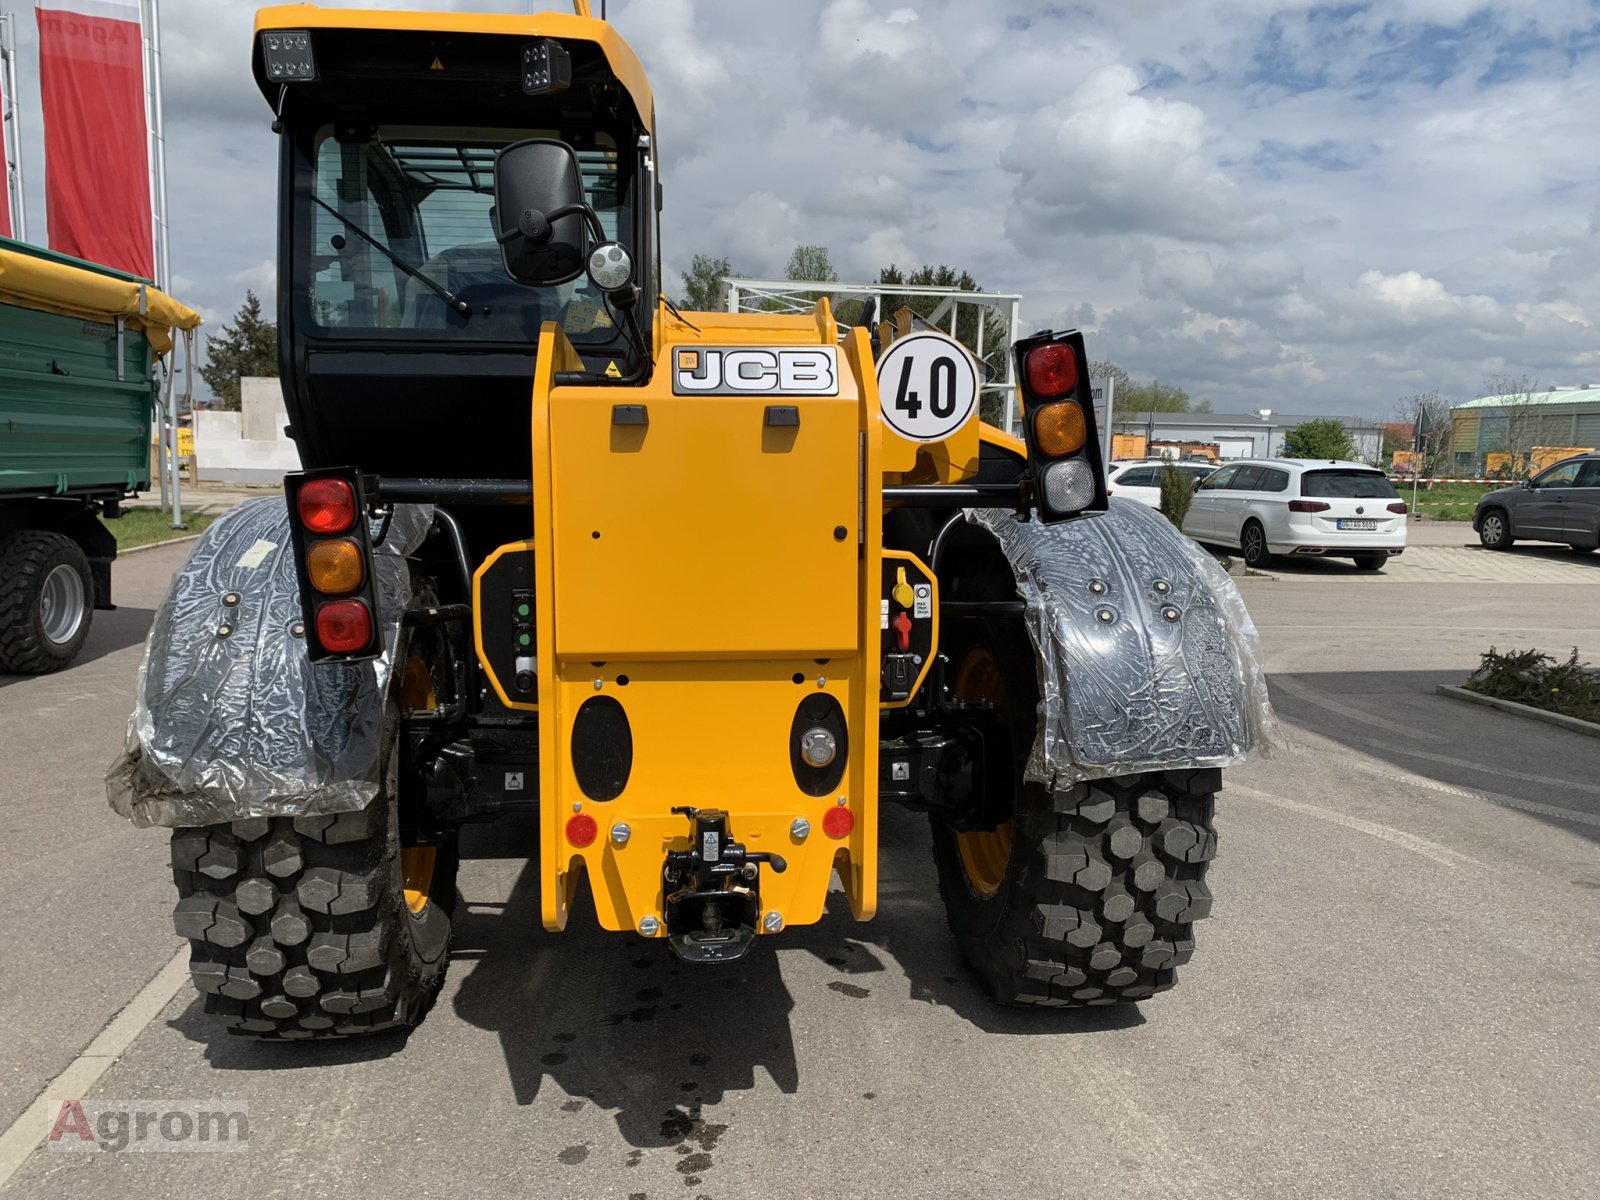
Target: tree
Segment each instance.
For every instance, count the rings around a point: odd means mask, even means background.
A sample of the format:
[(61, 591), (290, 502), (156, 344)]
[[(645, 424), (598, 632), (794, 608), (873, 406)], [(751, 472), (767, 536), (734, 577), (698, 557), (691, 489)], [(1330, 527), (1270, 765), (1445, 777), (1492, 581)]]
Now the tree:
[(1190, 411), (1201, 414), (1213, 414), (1212, 400), (1205, 399), (1192, 405)]
[(1538, 380), (1524, 375), (1519, 377), (1495, 376), (1485, 380), (1485, 395), (1497, 397), (1503, 417), (1503, 432), (1488, 439), (1484, 448), (1500, 450), (1510, 455), (1510, 470), (1513, 475), (1525, 477), (1530, 473), (1532, 450), (1539, 440), (1539, 427), (1542, 422), (1542, 410), (1539, 405)]
[(1089, 366), (1089, 375), (1092, 380), (1113, 380), (1120, 407), (1120, 398), (1132, 384), (1128, 372), (1112, 361), (1090, 361)]
[(1288, 432), (1284, 439), (1282, 452), (1284, 457), (1297, 458), (1355, 460), (1358, 452), (1353, 438), (1344, 423), (1334, 418), (1324, 418), (1307, 422)]
[(1196, 477), (1181, 469), (1169, 458), (1163, 464), (1160, 476), (1159, 509), (1180, 531), (1191, 505), (1196, 487)]
[(723, 280), (734, 275), (727, 258), (696, 254), (693, 258), (689, 269), (684, 276), (684, 290), (678, 306), (690, 311), (715, 311), (726, 307), (726, 297)]
[(1453, 442), (1452, 418), (1449, 403), (1437, 390), (1402, 398), (1398, 401), (1393, 424), (1384, 426), (1382, 467), (1392, 462), (1394, 450), (1411, 452), (1421, 449), (1421, 461), (1417, 465), (1422, 476), (1436, 476), (1443, 470)]
[[(981, 372), (989, 379), (1003, 380), (1006, 375), (1006, 357), (1009, 352), (1006, 321), (991, 309), (972, 304), (963, 304), (958, 308), (955, 337), (978, 358)], [(978, 293), (984, 291), (969, 272), (944, 265), (925, 265), (908, 272), (892, 264), (879, 271), (878, 284), (944, 288), (948, 290)], [(883, 309), (877, 316), (878, 321), (889, 321), (902, 307), (927, 320), (941, 302), (937, 296), (887, 293), (883, 298)], [(980, 415), (982, 420), (998, 425), (1003, 422), (1004, 400), (1000, 394), (991, 392), (984, 395)], [(980, 318), (982, 322), (982, 355), (978, 355)], [(941, 317), (941, 327), (948, 332), (948, 323)]]
[(820, 245), (799, 245), (792, 253), (786, 267), (786, 278), (793, 281), (806, 281), (837, 282), (839, 277), (831, 264), (827, 247)]
[(240, 381), (242, 376), (261, 376), (276, 377), (278, 373), (278, 336), (276, 324), (263, 319), (259, 298), (249, 290), (231, 325), (224, 325), (219, 333), (210, 337), (207, 346), (207, 363), (199, 368), (202, 377), (216, 398), (217, 406), (226, 411), (239, 411), (242, 403)]
[(1187, 392), (1181, 388), (1154, 381), (1149, 384), (1132, 383), (1125, 388), (1119, 384), (1117, 392), (1117, 408), (1125, 412), (1190, 412), (1190, 399)]

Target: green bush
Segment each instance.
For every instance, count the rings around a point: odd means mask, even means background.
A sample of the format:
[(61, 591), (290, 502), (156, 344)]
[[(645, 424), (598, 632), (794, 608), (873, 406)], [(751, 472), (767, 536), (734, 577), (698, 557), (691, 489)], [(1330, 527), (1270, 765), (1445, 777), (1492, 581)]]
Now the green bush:
[(1581, 664), (1575, 647), (1568, 659), (1558, 663), (1552, 656), (1536, 650), (1515, 651), (1502, 654), (1492, 647), (1482, 658), (1481, 664), (1464, 685), (1466, 690), (1600, 723), (1600, 672)]
[(1194, 476), (1180, 469), (1169, 459), (1164, 463), (1161, 473), (1160, 484), (1159, 510), (1181, 531), (1184, 520), (1191, 506), (1195, 489)]

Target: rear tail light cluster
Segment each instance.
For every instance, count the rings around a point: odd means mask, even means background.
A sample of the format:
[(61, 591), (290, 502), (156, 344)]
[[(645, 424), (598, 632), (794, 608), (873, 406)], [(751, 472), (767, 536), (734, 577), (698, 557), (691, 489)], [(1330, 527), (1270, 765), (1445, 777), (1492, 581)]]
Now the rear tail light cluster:
[(358, 660), (377, 656), (382, 650), (370, 537), (364, 516), (366, 505), (361, 476), (352, 468), (339, 468), (287, 475), (285, 482), (306, 631), (309, 658), (314, 662)]
[(1082, 335), (1075, 331), (1057, 335), (1048, 331), (1018, 343), (1014, 349), (1022, 388), (1025, 437), (1034, 492), (1041, 519), (1048, 523), (1106, 509), (1109, 492), (1105, 483), (1092, 406), (1087, 387), (1087, 364)]
[(1390, 503), (1387, 507), (1388, 511), (1399, 515), (1403, 515), (1407, 514), (1408, 510), (1406, 503), (1401, 501)]
[(1322, 501), (1298, 499), (1289, 501), (1288, 507), (1289, 511), (1300, 513), (1314, 513), (1327, 511), (1331, 510), (1331, 504)]

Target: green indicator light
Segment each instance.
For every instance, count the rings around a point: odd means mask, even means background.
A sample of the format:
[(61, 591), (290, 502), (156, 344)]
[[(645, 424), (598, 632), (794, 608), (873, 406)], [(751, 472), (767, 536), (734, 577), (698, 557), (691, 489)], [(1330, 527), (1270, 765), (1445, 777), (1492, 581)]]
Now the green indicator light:
[(525, 603), (517, 605), (517, 615), (520, 617), (526, 617), (530, 615), (531, 609), (529, 605)]
[(518, 636), (518, 640), (520, 645), (525, 647), (531, 644), (531, 635), (525, 633)]

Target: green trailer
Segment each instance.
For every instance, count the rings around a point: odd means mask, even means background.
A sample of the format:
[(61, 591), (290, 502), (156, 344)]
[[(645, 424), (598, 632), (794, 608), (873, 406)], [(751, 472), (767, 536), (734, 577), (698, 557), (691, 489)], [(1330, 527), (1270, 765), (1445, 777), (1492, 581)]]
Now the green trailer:
[(112, 609), (111, 572), (117, 544), (98, 516), (117, 516), (123, 499), (151, 485), (152, 417), (161, 401), (158, 362), (172, 352), (174, 331), (196, 329), (200, 316), (138, 277), (0, 237), (0, 672), (42, 673), (62, 668), (77, 655), (88, 635), (93, 609)]

